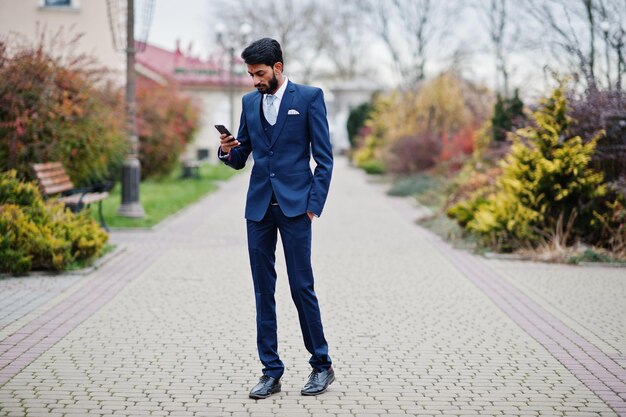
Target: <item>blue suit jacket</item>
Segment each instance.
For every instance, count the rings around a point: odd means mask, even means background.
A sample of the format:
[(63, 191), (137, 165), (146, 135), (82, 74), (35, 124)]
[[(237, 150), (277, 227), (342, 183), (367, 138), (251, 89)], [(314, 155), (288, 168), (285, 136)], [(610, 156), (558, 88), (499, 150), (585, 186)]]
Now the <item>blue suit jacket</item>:
[[(289, 81), (282, 99), (271, 139), (265, 134), (261, 118), (261, 103), (263, 95), (257, 91), (246, 94), (242, 100), (242, 111), (237, 140), (242, 144), (231, 150), (229, 159), (223, 162), (236, 169), (243, 169), (250, 154), (253, 153), (254, 165), (251, 174), (246, 204), (245, 218), (256, 222), (262, 220), (269, 206), (273, 190), (281, 210), (288, 217), (294, 217), (310, 211), (319, 216), (322, 212), (327, 196), (332, 175), (333, 159), (325, 104), (322, 89), (296, 84)], [(310, 162), (311, 154), (316, 162), (315, 171), (311, 173)]]

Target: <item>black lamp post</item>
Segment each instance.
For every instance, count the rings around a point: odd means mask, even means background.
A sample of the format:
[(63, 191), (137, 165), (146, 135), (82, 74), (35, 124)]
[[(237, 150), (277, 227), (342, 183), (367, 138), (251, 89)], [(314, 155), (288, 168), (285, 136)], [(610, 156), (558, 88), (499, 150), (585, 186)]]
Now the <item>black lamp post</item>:
[(235, 56), (236, 48), (246, 43), (248, 37), (252, 30), (252, 28), (249, 24), (244, 22), (240, 27), (238, 33), (230, 32), (226, 32), (226, 27), (220, 22), (216, 27), (216, 31), (217, 43), (224, 49), (228, 50), (229, 68), (229, 104), (230, 128), (234, 130), (235, 122), (235, 107), (234, 103), (235, 97)]
[(136, 100), (135, 96), (136, 88), (135, 57), (134, 20), (134, 0), (127, 0), (127, 5), (126, 56), (127, 60), (126, 77), (127, 78), (125, 95), (126, 107), (126, 120), (127, 130), (130, 140), (130, 150), (123, 165), (122, 174), (122, 187), (121, 204), (118, 210), (118, 214), (125, 217), (138, 218), (144, 217), (145, 213), (140, 201), (139, 196), (141, 172), (140, 162), (138, 158), (139, 142), (136, 130)]
[(141, 53), (145, 48), (152, 17), (155, 0), (139, 0), (141, 17), (139, 39), (135, 39), (135, 0), (107, 0), (107, 9), (113, 42), (116, 49), (125, 51), (126, 57), (126, 85), (125, 92), (126, 128), (129, 141), (129, 150), (122, 169), (122, 188), (121, 205), (118, 210), (118, 214), (125, 217), (139, 218), (146, 215), (139, 199), (140, 182), (141, 174), (140, 162), (138, 158), (139, 150), (139, 142), (136, 129), (136, 99), (135, 95), (136, 87), (135, 56), (138, 48)]

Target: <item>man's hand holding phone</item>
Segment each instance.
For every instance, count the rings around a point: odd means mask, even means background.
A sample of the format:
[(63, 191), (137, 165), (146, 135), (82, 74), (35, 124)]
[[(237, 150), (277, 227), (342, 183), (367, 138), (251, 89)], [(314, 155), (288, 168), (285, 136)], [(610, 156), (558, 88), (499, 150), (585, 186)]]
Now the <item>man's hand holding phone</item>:
[(225, 126), (221, 125), (215, 125), (216, 129), (220, 132), (220, 144), (221, 150), (223, 154), (229, 154), (231, 150), (235, 147), (239, 146), (240, 144), (228, 130)]

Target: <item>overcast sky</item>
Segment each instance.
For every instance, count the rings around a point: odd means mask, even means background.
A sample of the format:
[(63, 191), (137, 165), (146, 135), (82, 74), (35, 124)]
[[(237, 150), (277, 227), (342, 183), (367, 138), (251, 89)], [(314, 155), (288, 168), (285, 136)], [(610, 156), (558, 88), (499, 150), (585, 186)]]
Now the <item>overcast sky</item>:
[(207, 56), (207, 49), (210, 45), (211, 30), (209, 26), (210, 18), (210, 0), (155, 0), (155, 8), (149, 36), (149, 41), (154, 44), (172, 50), (176, 47), (176, 40), (180, 38), (182, 47), (186, 49), (190, 42), (193, 42), (193, 48), (194, 52), (203, 56)]
[[(217, 22), (218, 11), (211, 0), (155, 0), (155, 6), (152, 24), (149, 35), (149, 42), (170, 50), (175, 50), (177, 39), (181, 41), (181, 49), (187, 50), (191, 42), (193, 53), (205, 58), (211, 52), (211, 48), (215, 48), (215, 35), (212, 29), (213, 22)], [(516, 68), (512, 76), (514, 85), (525, 85), (524, 93), (532, 95), (544, 89), (540, 70), (531, 67), (532, 63), (527, 62), (528, 57), (511, 57)], [(494, 65), (490, 54), (485, 51), (481, 52), (473, 51), (468, 73), (474, 80), (491, 85), (494, 77)], [(472, 46), (483, 42), (481, 30), (476, 30), (480, 23), (474, 14), (465, 12), (455, 23), (457, 31), (467, 34), (460, 36), (461, 40)], [(370, 54), (375, 57), (386, 56), (388, 52), (379, 44), (374, 44)], [(431, 59), (430, 76), (438, 71), (437, 64)], [(451, 45), (444, 45), (440, 50), (446, 47), (454, 47)], [(383, 70), (381, 77), (387, 77)]]

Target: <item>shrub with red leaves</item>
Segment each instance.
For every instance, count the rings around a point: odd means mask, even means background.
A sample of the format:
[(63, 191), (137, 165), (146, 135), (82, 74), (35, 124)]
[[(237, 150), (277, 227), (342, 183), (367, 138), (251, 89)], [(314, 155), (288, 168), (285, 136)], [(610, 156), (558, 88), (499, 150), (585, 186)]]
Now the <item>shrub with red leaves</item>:
[(435, 166), (438, 159), (438, 153), (441, 145), (438, 139), (434, 134), (425, 133), (401, 138), (394, 142), (390, 146), (390, 152), (386, 153), (386, 165), (389, 172), (404, 175), (427, 170)]
[[(95, 66), (93, 60), (86, 56), (69, 57), (67, 53), (63, 59), (49, 54), (44, 46), (46, 39), (42, 36), (38, 45), (21, 44), (18, 48), (19, 38), (0, 38), (0, 172), (15, 168), (20, 178), (31, 178), (30, 164), (35, 162), (62, 161), (73, 181), (78, 184), (93, 182), (109, 178), (121, 162), (126, 151), (126, 143), (123, 131), (123, 115), (119, 106), (110, 104), (117, 101), (103, 83), (105, 71)], [(55, 43), (55, 51), (60, 54), (72, 47), (71, 42), (66, 45)]]
[(143, 85), (137, 90), (137, 125), (140, 144), (140, 158), (143, 178), (165, 175), (171, 172), (185, 147), (191, 140), (200, 123), (200, 111), (192, 99), (180, 93), (174, 85)]
[(454, 167), (458, 169), (465, 160), (468, 155), (471, 155), (474, 150), (474, 141), (476, 133), (475, 129), (471, 126), (466, 126), (449, 137), (448, 133), (443, 131), (441, 143), (441, 151), (438, 159), (443, 162), (453, 162)]

